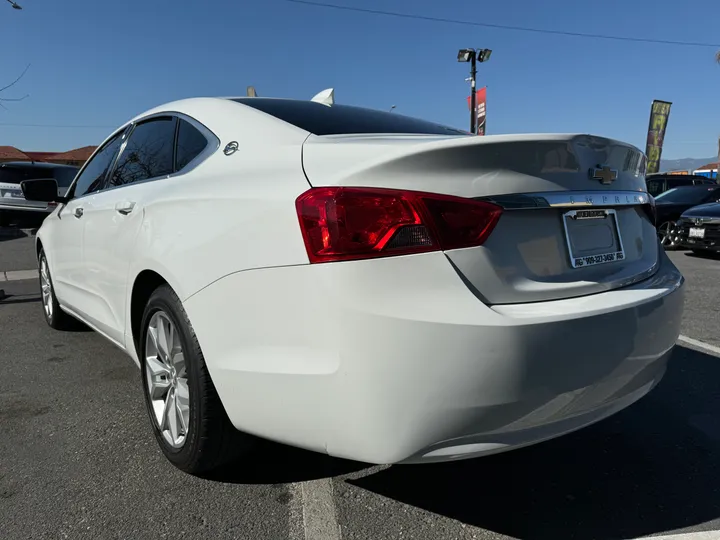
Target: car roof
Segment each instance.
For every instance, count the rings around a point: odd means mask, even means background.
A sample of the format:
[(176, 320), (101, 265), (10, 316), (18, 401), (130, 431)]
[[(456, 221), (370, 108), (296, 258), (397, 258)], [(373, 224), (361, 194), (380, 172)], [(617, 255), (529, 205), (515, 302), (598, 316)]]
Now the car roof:
[(711, 190), (716, 188), (720, 189), (720, 185), (714, 184), (695, 184), (680, 186), (675, 187), (670, 189), (700, 189)]
[(0, 163), (0, 167), (25, 168), (45, 168), (49, 169), (54, 168), (68, 168), (77, 169), (80, 167), (69, 165), (63, 164), (59, 164), (43, 162), (23, 162), (18, 161), (14, 162), (6, 162)]
[(709, 178), (705, 176), (692, 174), (693, 175), (681, 175), (666, 173), (655, 173), (646, 175), (646, 179), (650, 180), (651, 179), (662, 178), (685, 179), (693, 180), (698, 179), (709, 180)]

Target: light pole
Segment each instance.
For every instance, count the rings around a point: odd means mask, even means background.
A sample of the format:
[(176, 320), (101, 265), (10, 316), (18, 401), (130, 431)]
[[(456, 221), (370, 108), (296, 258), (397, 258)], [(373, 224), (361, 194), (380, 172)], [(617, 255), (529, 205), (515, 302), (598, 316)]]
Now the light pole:
[(396, 107), (396, 105), (392, 105), (389, 110), (389, 111), (391, 114)]
[(481, 63), (489, 60), (493, 50), (487, 49), (472, 49), (468, 48), (459, 50), (457, 58), (458, 62), (471, 62), (470, 78), (471, 82), (471, 107), (470, 116), (471, 114), (470, 129), (471, 133), (476, 134), (476, 78), (477, 72), (476, 63), (479, 62)]
[(22, 7), (13, 0), (7, 0), (8, 4), (9, 2), (13, 8), (17, 10), (22, 10)]

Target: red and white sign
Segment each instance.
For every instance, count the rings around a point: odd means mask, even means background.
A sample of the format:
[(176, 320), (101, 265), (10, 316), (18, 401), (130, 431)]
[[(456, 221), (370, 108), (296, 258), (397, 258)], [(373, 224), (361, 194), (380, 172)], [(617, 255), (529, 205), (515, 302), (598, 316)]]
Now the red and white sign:
[[(476, 91), (476, 123), (477, 135), (485, 135), (486, 127), (486, 86)], [(468, 108), (471, 108), (471, 97), (467, 97)]]

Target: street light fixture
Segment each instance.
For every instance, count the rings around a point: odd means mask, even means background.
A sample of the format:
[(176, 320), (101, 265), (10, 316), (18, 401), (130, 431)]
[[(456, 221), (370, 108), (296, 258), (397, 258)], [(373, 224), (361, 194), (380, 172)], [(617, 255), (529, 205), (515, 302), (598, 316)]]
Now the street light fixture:
[(23, 8), (13, 0), (7, 0), (7, 2), (9, 2), (14, 9), (18, 10), (22, 10)]
[(470, 62), (471, 64), (470, 78), (471, 84), (471, 113), (470, 129), (471, 133), (476, 134), (476, 116), (475, 112), (476, 106), (476, 76), (477, 72), (476, 65), (477, 62), (485, 62), (489, 60), (493, 50), (487, 49), (474, 49), (469, 48), (465, 49), (459, 49), (457, 58), (458, 62)]

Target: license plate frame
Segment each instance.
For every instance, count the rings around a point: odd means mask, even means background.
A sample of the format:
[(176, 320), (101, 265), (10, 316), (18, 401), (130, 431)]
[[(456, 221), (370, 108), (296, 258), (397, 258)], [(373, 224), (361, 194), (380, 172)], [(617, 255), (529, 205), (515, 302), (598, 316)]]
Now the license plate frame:
[[(606, 209), (593, 209), (573, 210), (563, 213), (562, 218), (570, 265), (574, 268), (583, 268), (625, 260), (625, 253), (621, 235), (619, 223), (616, 210), (608, 208)], [(616, 250), (585, 256), (573, 253), (573, 244), (571, 240), (568, 224), (568, 219), (607, 219), (611, 220), (613, 231), (617, 241)]]
[(705, 237), (705, 228), (701, 227), (690, 227), (688, 233), (688, 238), (691, 239), (704, 239)]

